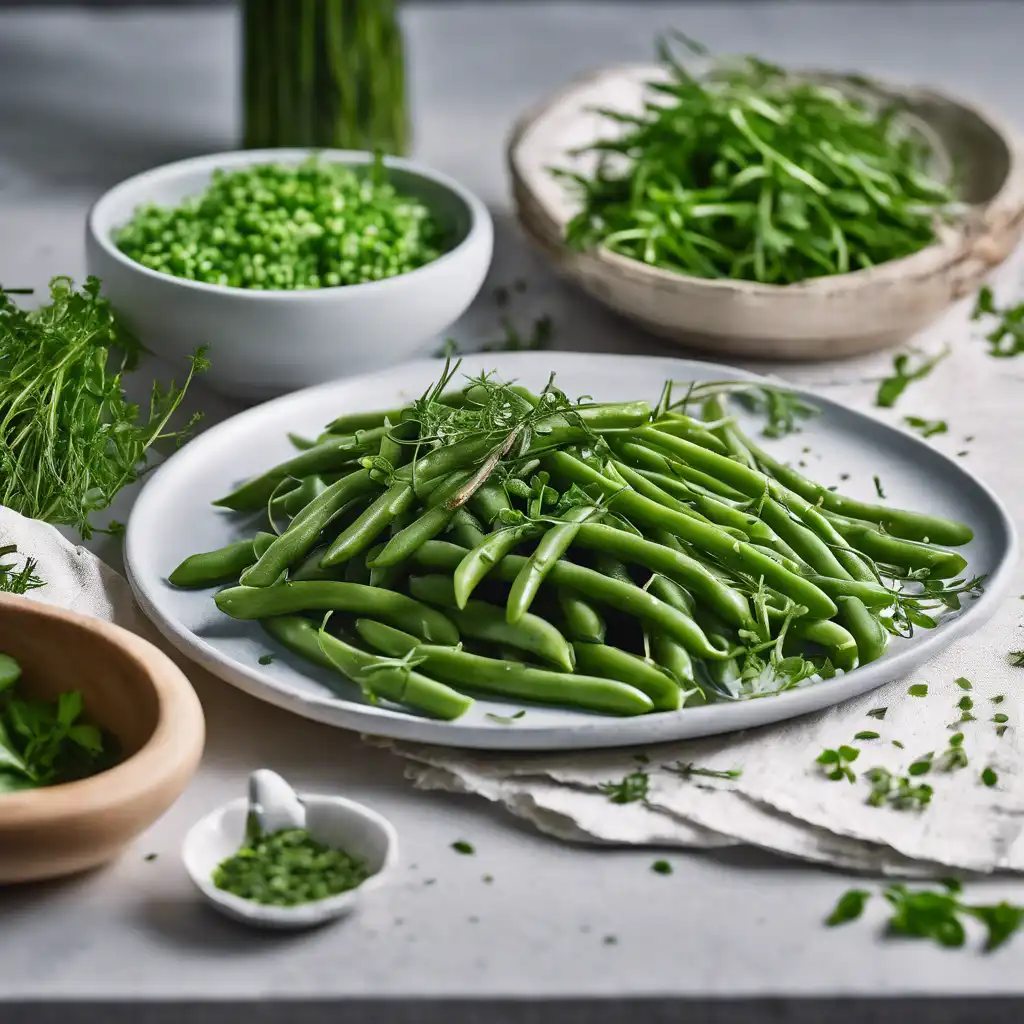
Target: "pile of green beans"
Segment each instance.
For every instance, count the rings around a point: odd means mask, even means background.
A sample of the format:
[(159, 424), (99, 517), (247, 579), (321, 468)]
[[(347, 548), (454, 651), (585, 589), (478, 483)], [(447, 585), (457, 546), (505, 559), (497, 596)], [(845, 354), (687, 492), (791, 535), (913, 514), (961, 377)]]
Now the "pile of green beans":
[(383, 701), (442, 719), (456, 719), (472, 705), (471, 693), (619, 715), (677, 711), (693, 705), (761, 696), (847, 672), (884, 655), (891, 634), (936, 624), (926, 609), (957, 606), (966, 559), (951, 549), (972, 540), (970, 527), (941, 517), (864, 502), (822, 486), (774, 457), (741, 431), (717, 392), (703, 399), (696, 416), (688, 404), (571, 402), (550, 383), (540, 395), (481, 376), (449, 391), (455, 370), (447, 368), (439, 383), (408, 407), (339, 416), (315, 440), (293, 437), (296, 455), (239, 485), (214, 504), (249, 521), (263, 509), (269, 525), (254, 537), (187, 558), (168, 577), (175, 587), (226, 587), (213, 595), (219, 610), (239, 620), (258, 620), (278, 646), (330, 671), (343, 696), (357, 683), (367, 700)]

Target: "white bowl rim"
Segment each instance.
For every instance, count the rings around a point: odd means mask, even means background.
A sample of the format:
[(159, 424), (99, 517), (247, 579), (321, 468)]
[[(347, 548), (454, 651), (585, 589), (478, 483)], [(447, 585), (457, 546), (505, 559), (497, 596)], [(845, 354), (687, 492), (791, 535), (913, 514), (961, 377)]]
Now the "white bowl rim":
[(241, 797), (228, 801), (203, 816), (190, 827), (182, 843), (181, 858), (194, 885), (210, 903), (217, 904), (230, 911), (234, 916), (256, 922), (290, 924), (295, 923), (325, 921), (341, 914), (363, 893), (378, 888), (397, 865), (399, 857), (398, 834), (396, 828), (384, 815), (363, 803), (336, 794), (300, 792), (299, 796), (307, 804), (317, 802), (351, 810), (380, 829), (386, 839), (386, 851), (381, 868), (356, 887), (326, 898), (289, 906), (279, 906), (258, 903), (217, 888), (209, 877), (201, 876), (192, 862), (190, 851), (200, 832), (235, 809), (244, 811), (248, 806), (247, 797)]
[(258, 301), (290, 299), (296, 301), (324, 301), (339, 295), (384, 291), (415, 276), (421, 279), (435, 268), (452, 261), (474, 240), (483, 226), (491, 224), (490, 213), (481, 199), (454, 179), (443, 173), (408, 159), (383, 155), (384, 166), (403, 171), (442, 187), (461, 201), (469, 212), (470, 222), (465, 236), (458, 244), (423, 266), (379, 281), (305, 289), (253, 289), (195, 281), (156, 271), (127, 256), (113, 242), (109, 231), (98, 230), (97, 221), (109, 207), (136, 188), (198, 170), (244, 167), (262, 163), (294, 164), (315, 155), (335, 163), (360, 165), (371, 163), (377, 155), (369, 151), (306, 147), (288, 147), (226, 151), (188, 158), (160, 165), (126, 178), (103, 193), (90, 207), (86, 220), (88, 233), (105, 254), (128, 269), (170, 286), (179, 286), (205, 293), (245, 297)]
[[(785, 68), (797, 76), (839, 81), (860, 78), (860, 84), (880, 93), (904, 96), (928, 97), (959, 106), (992, 129), (1007, 149), (1009, 160), (1006, 176), (993, 196), (985, 203), (971, 205), (958, 230), (939, 232), (934, 242), (908, 255), (872, 266), (780, 285), (744, 280), (705, 278), (665, 270), (609, 250), (602, 244), (576, 253), (577, 260), (603, 266), (622, 275), (675, 290), (731, 293), (754, 297), (799, 299), (842, 292), (855, 292), (866, 286), (901, 284), (909, 278), (914, 280), (954, 263), (966, 250), (969, 254), (977, 230), (975, 222), (982, 227), (1024, 202), (1024, 138), (999, 116), (979, 107), (976, 103), (930, 87), (894, 82), (874, 75), (866, 76), (819, 68)], [(519, 149), (539, 121), (578, 92), (606, 78), (630, 77), (656, 73), (660, 66), (652, 61), (607, 65), (579, 73), (561, 87), (549, 93), (517, 117), (505, 140), (505, 160), (513, 180), (513, 192), (521, 188), (542, 213), (546, 223), (564, 228), (550, 209), (536, 198), (520, 168)], [(518, 222), (531, 235), (537, 233), (518, 216)], [(564, 237), (557, 243), (564, 248)]]

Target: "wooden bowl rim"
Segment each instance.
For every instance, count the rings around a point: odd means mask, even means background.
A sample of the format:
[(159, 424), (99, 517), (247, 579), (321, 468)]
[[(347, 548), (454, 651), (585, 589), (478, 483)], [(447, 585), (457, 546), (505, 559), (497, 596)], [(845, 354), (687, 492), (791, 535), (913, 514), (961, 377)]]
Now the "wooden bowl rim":
[(539, 228), (525, 225), (522, 211), (517, 208), (517, 217), (534, 237), (541, 231), (553, 235), (548, 241), (577, 260), (587, 261), (623, 277), (684, 292), (693, 291), (740, 294), (748, 298), (810, 298), (922, 280), (947, 272), (969, 259), (991, 262), (986, 253), (990, 234), (1016, 229), (1024, 219), (1024, 139), (1003, 120), (958, 97), (930, 87), (895, 84), (872, 76), (814, 69), (793, 69), (793, 74), (835, 83), (854, 80), (862, 87), (869, 87), (880, 95), (933, 100), (960, 108), (993, 131), (1006, 147), (1010, 163), (1001, 186), (987, 203), (976, 204), (950, 236), (907, 256), (868, 268), (781, 285), (740, 280), (703, 278), (658, 268), (602, 248), (574, 251), (564, 245), (562, 225), (539, 200), (518, 167), (518, 147), (537, 122), (568, 97), (583, 88), (608, 77), (658, 71), (659, 64), (631, 63), (607, 66), (577, 75), (570, 82), (533, 105), (516, 119), (506, 141), (506, 161), (515, 192), (526, 195), (543, 223)]
[(9, 608), (90, 632), (112, 647), (118, 648), (137, 672), (137, 679), (155, 693), (157, 704), (157, 724), (148, 739), (136, 753), (107, 770), (81, 780), (53, 786), (0, 795), (0, 830), (68, 821), (106, 812), (143, 798), (183, 770), (190, 775), (200, 758), (205, 739), (205, 721), (200, 701), (183, 671), (164, 653), (147, 640), (115, 624), (19, 596), (0, 595), (0, 616)]

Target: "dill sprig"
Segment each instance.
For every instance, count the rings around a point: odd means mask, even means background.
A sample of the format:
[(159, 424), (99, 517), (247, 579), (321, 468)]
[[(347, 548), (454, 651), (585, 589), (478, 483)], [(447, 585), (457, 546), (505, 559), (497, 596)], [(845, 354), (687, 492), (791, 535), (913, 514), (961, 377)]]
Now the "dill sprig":
[(196, 416), (180, 431), (169, 431), (168, 422), (180, 404), (193, 375), (207, 366), (202, 350), (193, 355), (186, 380), (180, 388), (171, 383), (166, 389), (154, 381), (144, 421), (138, 405), (127, 400), (122, 389), (123, 375), (136, 369), (143, 348), (118, 322), (107, 300), (101, 297), (99, 280), (90, 277), (78, 292), (69, 278), (55, 278), (50, 285), (50, 302), (33, 311), (20, 310), (7, 293), (0, 293), (0, 503), (30, 518), (76, 528), (86, 539), (94, 532), (91, 515), (107, 508), (120, 490), (146, 472), (147, 451), (156, 441), (183, 441)]
[[(21, 595), (46, 585), (45, 581), (36, 575), (37, 562), (33, 559), (28, 558), (19, 570), (15, 563), (8, 563), (0, 561), (0, 592)], [(17, 554), (17, 546), (12, 544), (0, 547), (0, 560), (6, 556)]]

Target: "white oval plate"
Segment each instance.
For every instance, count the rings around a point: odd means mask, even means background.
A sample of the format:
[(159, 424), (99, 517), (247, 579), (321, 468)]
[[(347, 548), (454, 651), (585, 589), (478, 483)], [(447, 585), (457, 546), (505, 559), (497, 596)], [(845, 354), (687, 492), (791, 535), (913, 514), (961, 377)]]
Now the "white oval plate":
[[(822, 411), (802, 432), (772, 444), (783, 457), (806, 461), (808, 474), (825, 483), (840, 483), (852, 495), (875, 501), (874, 476), (881, 477), (891, 504), (951, 517), (971, 524), (976, 537), (964, 550), (970, 573), (987, 575), (985, 594), (944, 618), (937, 628), (892, 643), (886, 657), (849, 674), (766, 698), (619, 719), (573, 710), (530, 705), (525, 716), (509, 726), (488, 716), (513, 714), (523, 705), (482, 698), (459, 721), (442, 723), (390, 706), (365, 704), (357, 687), (331, 676), (278, 646), (257, 623), (234, 621), (216, 610), (211, 590), (179, 591), (168, 584), (165, 576), (189, 554), (216, 548), (255, 532), (254, 517), (228, 513), (209, 504), (236, 484), (293, 454), (287, 432), (314, 435), (341, 413), (393, 407), (421, 394), (438, 376), (442, 363), (425, 359), (379, 373), (334, 382), (290, 394), (241, 413), (201, 434), (152, 475), (133, 508), (127, 531), (125, 557), (129, 578), (141, 606), (171, 643), (218, 676), (258, 698), (309, 718), (370, 734), (461, 747), (527, 750), (624, 746), (716, 734), (775, 722), (831, 706), (911, 672), (958, 638), (979, 628), (993, 612), (1009, 584), (1018, 549), (1014, 529), (1005, 508), (990, 490), (959, 465), (915, 437), (828, 400), (807, 395)], [(472, 375), (485, 368), (539, 390), (552, 370), (570, 397), (587, 394), (598, 400), (657, 399), (663, 380), (760, 379), (722, 365), (679, 359), (567, 353), (510, 353), (468, 356), (463, 368)], [(273, 663), (261, 667), (259, 657), (272, 652)]]

